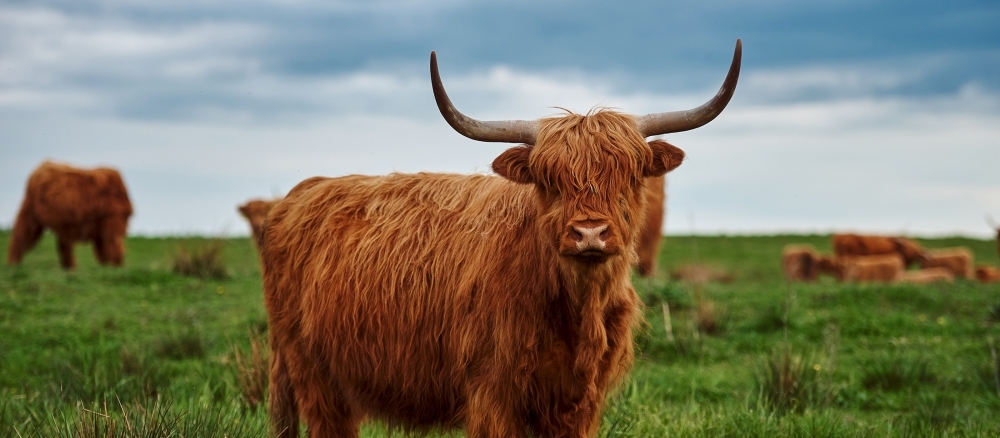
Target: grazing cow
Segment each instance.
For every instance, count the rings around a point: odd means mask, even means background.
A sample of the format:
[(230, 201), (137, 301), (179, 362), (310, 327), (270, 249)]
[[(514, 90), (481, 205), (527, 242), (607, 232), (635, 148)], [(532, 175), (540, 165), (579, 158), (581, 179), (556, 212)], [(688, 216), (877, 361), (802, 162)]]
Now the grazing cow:
[(644, 277), (650, 277), (655, 275), (660, 242), (662, 238), (661, 234), (665, 201), (665, 177), (646, 178), (645, 185), (645, 195), (647, 208), (645, 215), (645, 220), (641, 229), (637, 246), (639, 261), (636, 266), (638, 274)]
[(264, 221), (268, 213), (279, 200), (269, 200), (253, 199), (242, 205), (238, 206), (239, 213), (247, 219), (251, 226), (254, 243), (259, 249), (262, 242), (263, 226)]
[(924, 250), (919, 243), (910, 239), (896, 237), (847, 234), (835, 234), (831, 237), (836, 258), (888, 254), (898, 254), (903, 258), (905, 267), (924, 260)]
[(837, 258), (840, 274), (840, 280), (847, 282), (896, 282), (900, 280), (905, 269), (903, 259), (898, 253)]
[(72, 269), (76, 266), (72, 246), (77, 242), (92, 242), (95, 255), (100, 264), (118, 266), (122, 265), (124, 254), (124, 239), (129, 218), (133, 210), (123, 181), (118, 171), (110, 168), (81, 169), (45, 160), (29, 177), (23, 202), (13, 227), (7, 261), (10, 266), (20, 263), (25, 253), (35, 246), (40, 239), (45, 228), (49, 228), (56, 236), (60, 263), (63, 269)]
[(277, 435), (295, 438), (301, 414), (312, 437), (356, 437), (361, 419), (379, 419), (408, 430), (463, 427), (469, 437), (594, 437), (607, 392), (620, 382), (633, 363), (633, 330), (641, 321), (640, 302), (629, 280), (645, 208), (644, 180), (662, 175), (680, 165), (685, 153), (662, 140), (646, 141), (645, 137), (697, 128), (719, 115), (732, 96), (740, 69), (740, 42), (722, 90), (709, 102), (693, 110), (633, 116), (608, 110), (530, 121), (477, 121), (455, 110), (442, 87), (434, 54), (430, 55), (434, 96), (445, 119), (457, 132), (478, 141), (524, 143), (502, 152), (491, 164), (498, 176), (419, 173), (307, 179), (292, 189), (267, 217), (261, 255), (272, 352), (268, 407)]
[(904, 271), (898, 281), (902, 283), (921, 284), (925, 284), (937, 282), (948, 282), (950, 283), (954, 281), (954, 275), (949, 269), (940, 267), (932, 268)]
[(983, 283), (989, 283), (1000, 282), (1000, 268), (995, 267), (987, 265), (980, 265), (976, 268), (975, 275), (977, 280)]
[(920, 264), (924, 268), (941, 267), (949, 269), (955, 277), (968, 279), (973, 277), (974, 273), (974, 256), (970, 249), (966, 247), (949, 248), (933, 249), (927, 251), (925, 260)]

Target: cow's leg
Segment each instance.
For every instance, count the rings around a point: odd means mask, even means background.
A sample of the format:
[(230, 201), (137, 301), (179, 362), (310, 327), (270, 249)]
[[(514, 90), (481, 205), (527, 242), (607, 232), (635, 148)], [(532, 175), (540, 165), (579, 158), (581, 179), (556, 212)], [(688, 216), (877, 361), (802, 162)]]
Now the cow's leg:
[(332, 388), (326, 385), (314, 385), (307, 388), (296, 387), (297, 401), (306, 423), (309, 438), (357, 438), (359, 433), (360, 418), (352, 409), (348, 401), (343, 399), (343, 392), (336, 388)]
[(30, 210), (27, 200), (25, 200), (17, 217), (12, 231), (7, 260), (8, 265), (15, 265), (20, 263), (25, 253), (34, 247), (40, 239), (43, 233), (44, 227), (34, 216)]
[(526, 438), (526, 419), (523, 410), (518, 409), (511, 405), (511, 379), (495, 377), (476, 386), (470, 391), (466, 424), (466, 435), (470, 438)]
[(76, 267), (73, 251), (73, 241), (62, 237), (57, 236), (57, 246), (60, 259), (60, 263), (63, 269), (70, 270)]
[(286, 349), (283, 358), (296, 403), (306, 425), (308, 438), (357, 438), (362, 415), (355, 410), (349, 400), (345, 398), (346, 391), (336, 386), (330, 378), (328, 366), (319, 365), (329, 363), (321, 354), (304, 355), (293, 349)]
[(287, 368), (279, 348), (274, 348), (271, 355), (271, 363), (268, 408), (272, 423), (272, 428), (275, 438), (299, 438), (298, 428), (299, 424), (299, 413)]
[(103, 265), (107, 265), (108, 261), (105, 255), (104, 245), (102, 236), (100, 231), (98, 231), (96, 236), (93, 240), (93, 249), (95, 257), (99, 264)]

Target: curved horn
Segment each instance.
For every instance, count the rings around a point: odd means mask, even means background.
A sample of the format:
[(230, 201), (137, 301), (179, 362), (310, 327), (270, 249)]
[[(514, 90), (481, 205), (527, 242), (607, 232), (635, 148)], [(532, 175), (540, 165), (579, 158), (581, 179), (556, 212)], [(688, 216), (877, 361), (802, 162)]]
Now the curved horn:
[(534, 144), (538, 131), (538, 122), (534, 121), (513, 120), (501, 121), (481, 121), (468, 117), (460, 112), (453, 106), (444, 89), (439, 75), (435, 52), (432, 50), (430, 61), (431, 77), (434, 96), (438, 107), (442, 115), (451, 127), (459, 133), (471, 139), (479, 141)]
[(740, 70), (742, 46), (741, 39), (737, 39), (736, 46), (733, 59), (725, 81), (715, 97), (706, 103), (696, 108), (684, 111), (668, 112), (644, 115), (636, 118), (637, 129), (646, 137), (663, 134), (691, 130), (707, 124), (720, 114), (729, 102), (735, 90)]

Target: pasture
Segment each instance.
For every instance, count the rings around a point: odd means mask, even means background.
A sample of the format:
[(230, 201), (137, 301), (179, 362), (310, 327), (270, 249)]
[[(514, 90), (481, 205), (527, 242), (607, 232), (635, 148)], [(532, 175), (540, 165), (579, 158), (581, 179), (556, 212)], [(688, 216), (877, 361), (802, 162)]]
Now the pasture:
[[(787, 243), (810, 243), (830, 253), (829, 236), (669, 236), (662, 245), (657, 278), (633, 280), (646, 305), (647, 329), (637, 337), (640, 353), (631, 378), (617, 394), (605, 418), (601, 436), (1000, 436), (1000, 284), (984, 285), (971, 281), (925, 285), (850, 285), (824, 278), (813, 284), (787, 283), (781, 275), (780, 252)], [(129, 238), (124, 268), (98, 267), (88, 245), (77, 245), (78, 270), (66, 273), (59, 268), (52, 235), (46, 235), (19, 267), (0, 267), (0, 437), (57, 436), (267, 436), (267, 417), (257, 395), (261, 357), (253, 354), (267, 328), (257, 255), (249, 238)], [(172, 270), (180, 252), (195, 254), (212, 245), (220, 251), (222, 273), (201, 278), (181, 275)], [(928, 248), (968, 245), (979, 263), (1000, 265), (994, 240), (952, 239), (917, 239)], [(385, 426), (366, 425), (364, 436), (388, 436)], [(708, 280), (677, 280), (669, 274), (679, 271), (698, 274)], [(669, 306), (673, 340), (669, 342), (664, 323), (664, 302)], [(7, 249), (10, 231), (1, 231), (0, 248)]]

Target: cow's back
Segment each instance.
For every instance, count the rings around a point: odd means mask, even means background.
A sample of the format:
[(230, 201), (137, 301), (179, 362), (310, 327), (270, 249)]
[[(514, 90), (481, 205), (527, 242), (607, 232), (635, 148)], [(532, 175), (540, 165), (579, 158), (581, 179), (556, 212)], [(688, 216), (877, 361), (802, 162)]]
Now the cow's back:
[(852, 234), (834, 234), (832, 237), (832, 244), (835, 256), (839, 257), (862, 256), (897, 253), (897, 249), (891, 238), (880, 236), (871, 236)]
[[(291, 376), (307, 372), (293, 368), (307, 362), (337, 364), (333, 385), (348, 391), (363, 410), (403, 417), (408, 424), (454, 424), (463, 410), (462, 385), (489, 351), (516, 351), (531, 342), (530, 329), (519, 334), (523, 339), (496, 339), (484, 346), (494, 329), (515, 319), (540, 318), (530, 312), (540, 308), (515, 301), (531, 298), (521, 291), (539, 287), (539, 278), (523, 278), (524, 273), (550, 274), (538, 262), (537, 235), (530, 235), (533, 208), (530, 187), (516, 185), (498, 177), (425, 174), (378, 177), (356, 176), (306, 179), (273, 208), (265, 225), (262, 259), (266, 302), (276, 354), (286, 354)], [(499, 290), (510, 293), (486, 293)]]

